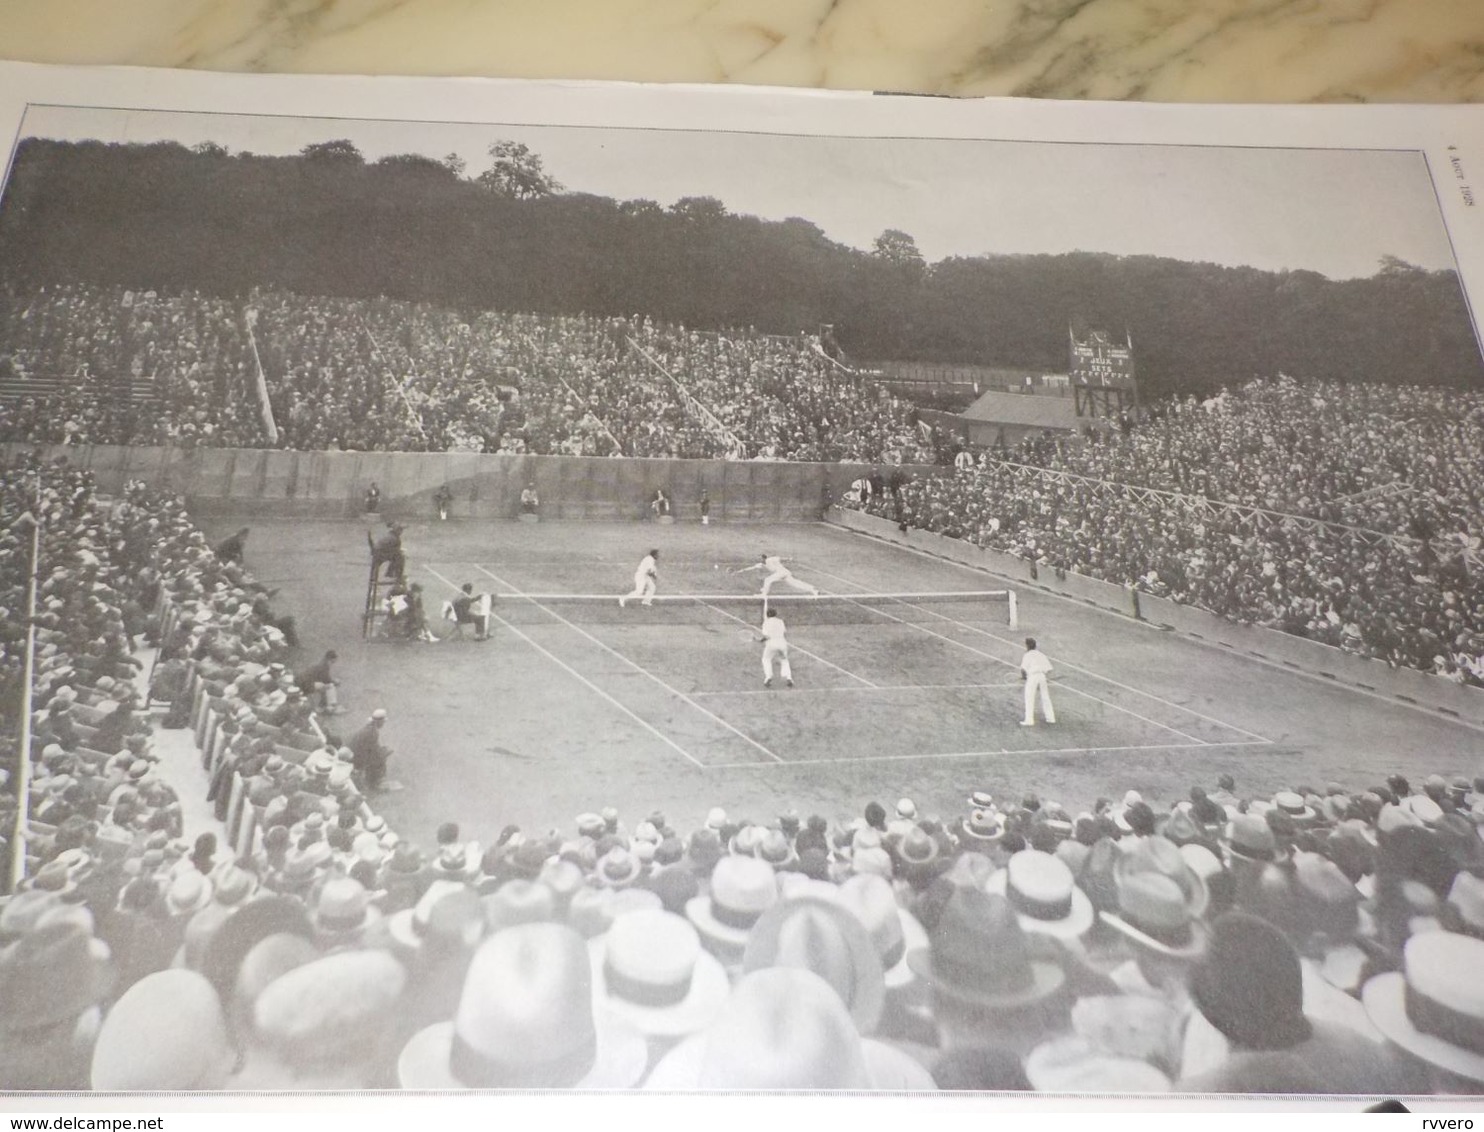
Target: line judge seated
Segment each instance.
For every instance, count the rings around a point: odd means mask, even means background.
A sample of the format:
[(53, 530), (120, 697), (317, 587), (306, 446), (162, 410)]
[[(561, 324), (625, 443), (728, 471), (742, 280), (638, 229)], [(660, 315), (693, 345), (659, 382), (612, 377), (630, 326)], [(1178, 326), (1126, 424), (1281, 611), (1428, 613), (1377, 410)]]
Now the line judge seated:
[(657, 487), (650, 502), (650, 510), (656, 519), (665, 520), (671, 516), (671, 501), (662, 487)]
[(534, 481), (529, 481), (520, 494), (519, 515), (521, 521), (532, 522), (538, 520), (540, 502)]

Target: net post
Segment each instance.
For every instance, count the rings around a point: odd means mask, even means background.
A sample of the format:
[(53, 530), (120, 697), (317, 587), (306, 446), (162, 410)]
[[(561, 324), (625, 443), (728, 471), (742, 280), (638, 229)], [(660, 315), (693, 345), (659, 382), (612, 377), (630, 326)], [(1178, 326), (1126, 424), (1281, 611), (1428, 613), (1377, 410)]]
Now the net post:
[(1009, 628), (1012, 630), (1018, 630), (1019, 626), (1018, 621), (1018, 603), (1017, 594), (1014, 589), (1007, 589), (1007, 598), (1009, 622)]

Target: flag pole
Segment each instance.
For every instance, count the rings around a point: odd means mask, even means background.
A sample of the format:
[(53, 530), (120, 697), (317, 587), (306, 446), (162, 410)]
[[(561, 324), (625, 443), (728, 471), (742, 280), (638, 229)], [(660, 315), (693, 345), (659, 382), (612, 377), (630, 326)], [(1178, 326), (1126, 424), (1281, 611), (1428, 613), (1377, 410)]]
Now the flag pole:
[(245, 324), (256, 371), (256, 389), (264, 431), (270, 444), (278, 444), (279, 435), (273, 413), (264, 372), (254, 334), (254, 325), (256, 321), (257, 313), (255, 309), (249, 308), (245, 312)]

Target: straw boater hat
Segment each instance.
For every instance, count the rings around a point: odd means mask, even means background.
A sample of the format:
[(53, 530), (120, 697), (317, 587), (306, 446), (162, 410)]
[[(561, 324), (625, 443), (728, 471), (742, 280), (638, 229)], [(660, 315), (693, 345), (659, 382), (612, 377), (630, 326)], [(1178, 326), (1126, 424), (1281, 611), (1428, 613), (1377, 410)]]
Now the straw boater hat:
[(1274, 795), (1272, 801), (1274, 808), (1285, 814), (1299, 824), (1309, 824), (1316, 820), (1318, 814), (1305, 800), (1301, 794), (1293, 791), (1280, 791)]
[(1096, 1049), (1082, 1038), (1073, 1036), (1058, 1039), (1038, 1045), (1025, 1059), (1025, 1075), (1035, 1090), (1046, 1093), (1143, 1094), (1169, 1092), (1173, 1086), (1170, 1079), (1149, 1062), (1133, 1058), (1116, 1056)]
[(835, 991), (822, 978), (806, 970), (772, 967), (743, 976), (712, 1026), (680, 1043), (655, 1066), (644, 1087), (664, 1091), (711, 1090), (930, 1091), (936, 1088), (929, 1073), (913, 1059), (883, 1043), (862, 1039)]
[(1005, 824), (1002, 816), (993, 810), (983, 809), (976, 809), (962, 821), (960, 832), (970, 845), (977, 843), (987, 846), (999, 842), (1005, 834)]
[(994, 873), (988, 880), (987, 891), (1005, 896), (1015, 911), (1024, 930), (1061, 939), (1074, 939), (1086, 934), (1094, 923), (1095, 915), (1090, 899), (1075, 883), (1070, 868), (1058, 857), (1035, 850), (1024, 850), (1011, 856), (1005, 868)]
[(1484, 1083), (1484, 985), (1478, 974), (1484, 967), (1484, 941), (1452, 932), (1432, 931), (1412, 936), (1403, 949), (1403, 970), (1379, 975), (1366, 982), (1361, 997), (1372, 1023), (1390, 1041), (1417, 1059), (1454, 1075)]
[(642, 911), (619, 917), (607, 933), (589, 943), (596, 999), (651, 1038), (679, 1038), (705, 1028), (715, 1017), (731, 990), (722, 964), (702, 948), (696, 929), (684, 918), (665, 911)]
[(728, 856), (718, 862), (712, 874), (709, 894), (696, 897), (686, 903), (686, 916), (698, 931), (706, 947), (725, 962), (739, 962), (750, 931), (764, 912), (776, 902), (778, 895), (776, 874), (770, 864), (754, 858)]
[(398, 1084), (405, 1089), (553, 1088), (622, 1089), (636, 1085), (648, 1064), (647, 1044), (638, 1030), (603, 1005), (594, 1004), (591, 961), (587, 946), (579, 935), (561, 924), (523, 924), (493, 935), (481, 945), (469, 967), (455, 1019), (419, 1030), (403, 1048), (397, 1064)]

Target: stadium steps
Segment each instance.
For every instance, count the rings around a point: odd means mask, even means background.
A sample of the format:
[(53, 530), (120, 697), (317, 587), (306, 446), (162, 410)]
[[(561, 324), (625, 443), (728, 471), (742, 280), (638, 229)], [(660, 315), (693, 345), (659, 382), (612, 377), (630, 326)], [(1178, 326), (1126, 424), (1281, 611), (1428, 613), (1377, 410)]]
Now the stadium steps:
[[(150, 710), (153, 731), (149, 748), (157, 758), (159, 777), (176, 791), (180, 804), (186, 840), (192, 841), (203, 832), (211, 832), (216, 835), (220, 847), (225, 851), (228, 843), (224, 824), (215, 817), (212, 803), (207, 800), (209, 781), (191, 728), (165, 729), (158, 726), (166, 708), (158, 707)], [(144, 647), (135, 654), (144, 666), (136, 677), (136, 684), (143, 703), (148, 695), (148, 677), (153, 671), (157, 649)]]
[(159, 400), (153, 382), (146, 379), (132, 379), (126, 383), (113, 384), (90, 379), (78, 381), (62, 377), (28, 377), (0, 376), (0, 401), (22, 401), (29, 398), (51, 397), (70, 393), (95, 398), (116, 397), (123, 392), (132, 403), (143, 404)]

